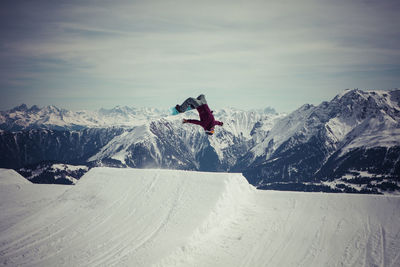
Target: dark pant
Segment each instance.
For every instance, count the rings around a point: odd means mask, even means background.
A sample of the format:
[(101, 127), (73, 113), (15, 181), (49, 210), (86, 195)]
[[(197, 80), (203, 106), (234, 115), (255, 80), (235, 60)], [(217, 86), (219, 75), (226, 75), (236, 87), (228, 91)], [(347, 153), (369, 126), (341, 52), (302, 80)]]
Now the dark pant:
[(180, 104), (180, 110), (185, 111), (186, 111), (189, 106), (190, 106), (194, 109), (204, 104), (207, 104), (207, 102), (204, 95), (202, 94), (196, 98), (190, 97), (183, 102), (181, 106)]

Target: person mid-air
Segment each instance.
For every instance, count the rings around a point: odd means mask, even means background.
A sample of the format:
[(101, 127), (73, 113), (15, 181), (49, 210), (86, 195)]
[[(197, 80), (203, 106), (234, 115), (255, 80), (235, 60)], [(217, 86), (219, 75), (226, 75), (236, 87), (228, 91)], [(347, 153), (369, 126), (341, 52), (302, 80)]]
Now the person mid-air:
[(183, 119), (183, 123), (190, 123), (199, 125), (203, 127), (207, 135), (214, 135), (215, 125), (223, 126), (223, 122), (215, 120), (213, 115), (213, 111), (211, 111), (203, 94), (201, 94), (196, 98), (190, 97), (184, 101), (181, 105), (176, 105), (175, 108), (179, 113), (183, 113), (189, 109), (196, 109), (199, 114), (200, 120)]

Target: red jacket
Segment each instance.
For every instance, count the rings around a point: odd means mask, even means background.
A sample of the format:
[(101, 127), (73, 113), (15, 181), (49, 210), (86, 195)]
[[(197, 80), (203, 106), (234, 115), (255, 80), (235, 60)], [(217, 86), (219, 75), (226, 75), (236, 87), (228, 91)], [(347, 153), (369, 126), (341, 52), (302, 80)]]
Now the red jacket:
[(190, 119), (186, 121), (186, 122), (199, 125), (203, 127), (206, 130), (210, 130), (216, 125), (222, 126), (223, 124), (222, 122), (215, 120), (215, 119), (208, 105), (206, 104), (204, 104), (196, 108), (198, 112), (200, 117), (200, 121), (198, 120), (192, 120)]

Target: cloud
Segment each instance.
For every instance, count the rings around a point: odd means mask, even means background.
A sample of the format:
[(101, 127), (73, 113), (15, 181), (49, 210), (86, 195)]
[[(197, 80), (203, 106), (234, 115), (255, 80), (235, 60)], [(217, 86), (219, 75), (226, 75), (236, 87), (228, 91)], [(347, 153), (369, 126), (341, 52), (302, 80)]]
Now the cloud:
[[(53, 93), (57, 96), (84, 93), (89, 96), (95, 92), (106, 97), (116, 92), (122, 96), (139, 96), (143, 98), (169, 92), (173, 95), (186, 93), (194, 88), (203, 88), (213, 93), (221, 95), (231, 92), (239, 97), (225, 101), (242, 105), (240, 97), (249, 92), (264, 92), (265, 96), (274, 95), (273, 91), (278, 89), (285, 92), (300, 91), (301, 99), (275, 102), (285, 110), (302, 102), (322, 101), (351, 84), (363, 84), (363, 74), (351, 79), (351, 73), (387, 73), (376, 78), (382, 77), (382, 87), (394, 85), (398, 79), (388, 79), (387, 75), (394, 75), (399, 68), (399, 29), (400, 21), (395, 11), (398, 6), (396, 1), (203, 1), (199, 2), (183, 1), (93, 1), (61, 3), (57, 1), (5, 1), (0, 23), (1, 36), (0, 69), (5, 70), (0, 77), (0, 89), (9, 86), (24, 91), (28, 95)], [(308, 91), (321, 91), (307, 99)], [(342, 81), (334, 81), (339, 75)]]

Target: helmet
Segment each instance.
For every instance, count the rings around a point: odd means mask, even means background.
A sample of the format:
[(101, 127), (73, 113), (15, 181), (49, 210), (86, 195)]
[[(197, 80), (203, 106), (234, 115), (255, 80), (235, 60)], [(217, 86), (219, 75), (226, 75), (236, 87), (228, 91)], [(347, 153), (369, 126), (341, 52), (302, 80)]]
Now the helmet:
[(205, 130), (206, 134), (211, 135), (215, 134), (214, 133), (214, 128), (209, 129), (211, 130)]

